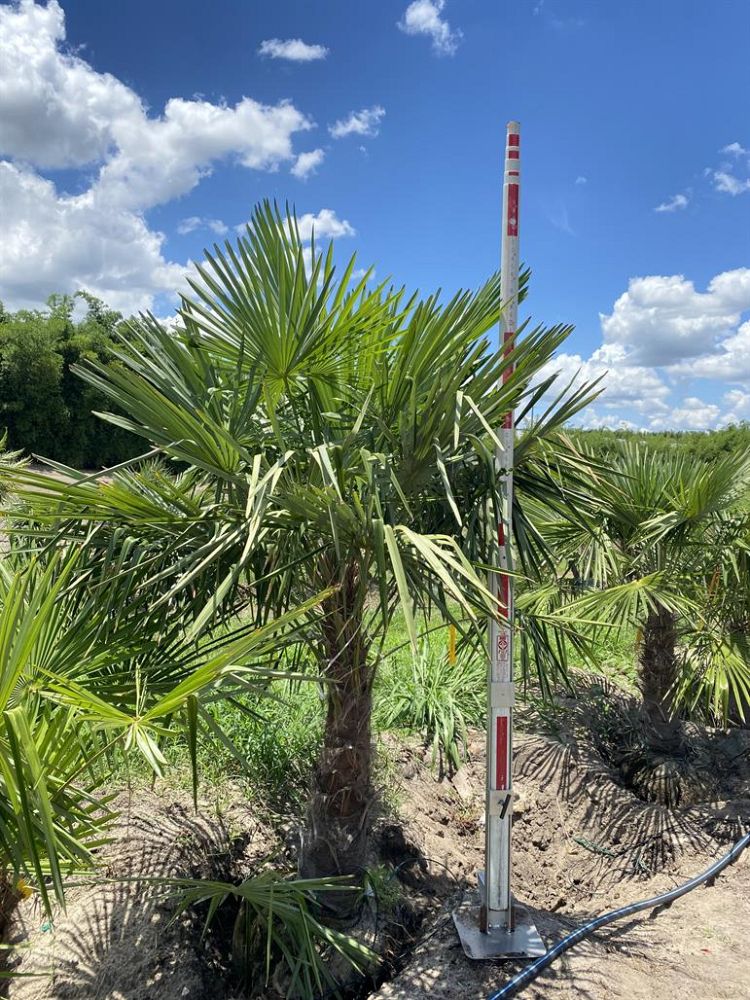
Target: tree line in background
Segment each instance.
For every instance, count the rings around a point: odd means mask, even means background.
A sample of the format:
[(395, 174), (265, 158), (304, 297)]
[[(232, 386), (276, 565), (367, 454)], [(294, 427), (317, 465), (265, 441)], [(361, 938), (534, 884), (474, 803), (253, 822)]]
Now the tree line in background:
[(738, 425), (732, 425), (714, 431), (671, 431), (651, 432), (617, 429), (593, 429), (572, 431), (570, 436), (576, 444), (595, 454), (605, 457), (619, 450), (623, 444), (647, 443), (650, 452), (663, 456), (678, 453), (700, 462), (712, 462), (750, 447), (750, 424), (743, 422)]
[[(91, 294), (81, 291), (74, 295), (51, 295), (46, 309), (6, 312), (0, 302), (0, 436), (7, 433), (7, 447), (83, 469), (92, 469), (117, 464), (138, 454), (140, 444), (132, 433), (99, 420), (93, 412), (113, 407), (99, 391), (79, 378), (71, 367), (89, 360), (105, 366), (118, 365), (113, 353), (119, 336), (127, 333), (128, 321)], [(709, 462), (750, 447), (750, 425), (744, 423), (709, 432), (687, 431), (642, 432), (627, 430), (574, 430), (571, 435), (575, 443), (600, 456), (611, 454), (623, 441), (647, 441), (650, 449), (661, 454), (677, 450), (700, 462)], [(81, 318), (74, 318), (82, 305), (86, 308)]]
[[(84, 469), (116, 464), (139, 453), (138, 440), (127, 431), (105, 423), (92, 412), (111, 408), (101, 393), (74, 374), (72, 367), (85, 361), (93, 361), (106, 366), (117, 365), (113, 352), (118, 332), (128, 328), (120, 313), (110, 309), (100, 300), (84, 291), (74, 295), (51, 295), (46, 309), (6, 312), (0, 303), (0, 438), (7, 433), (7, 447)], [(76, 318), (81, 305), (85, 306), (82, 317)]]

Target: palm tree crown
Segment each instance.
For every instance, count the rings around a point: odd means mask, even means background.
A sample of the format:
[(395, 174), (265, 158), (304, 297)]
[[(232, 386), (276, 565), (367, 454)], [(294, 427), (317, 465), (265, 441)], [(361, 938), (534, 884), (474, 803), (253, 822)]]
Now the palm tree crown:
[(725, 717), (731, 701), (746, 702), (750, 693), (750, 658), (747, 647), (750, 582), (750, 510), (747, 503), (750, 484), (750, 453), (734, 453), (709, 465), (696, 463), (686, 455), (657, 453), (642, 444), (629, 442), (592, 479), (590, 512), (586, 518), (553, 518), (542, 529), (564, 557), (571, 559), (582, 579), (594, 588), (575, 605), (576, 613), (607, 623), (638, 626), (640, 637), (640, 676), (645, 708), (654, 723), (670, 722), (680, 705), (694, 707), (700, 701), (717, 716)]

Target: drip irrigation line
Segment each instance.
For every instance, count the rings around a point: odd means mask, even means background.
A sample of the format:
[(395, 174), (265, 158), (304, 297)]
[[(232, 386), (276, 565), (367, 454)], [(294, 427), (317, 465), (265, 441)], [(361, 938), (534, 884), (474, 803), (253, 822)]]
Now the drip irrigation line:
[(628, 905), (601, 915), (566, 936), (541, 957), (520, 972), (501, 988), (489, 996), (487, 1000), (504, 1000), (516, 995), (538, 977), (540, 973), (566, 951), (599, 929), (615, 921), (648, 909), (654, 909), (654, 917), (661, 909), (666, 909), (677, 899), (703, 884), (707, 883), (712, 884), (718, 874), (735, 861), (750, 844), (750, 830), (737, 841), (729, 852), (712, 864), (707, 870), (685, 883), (661, 895)]

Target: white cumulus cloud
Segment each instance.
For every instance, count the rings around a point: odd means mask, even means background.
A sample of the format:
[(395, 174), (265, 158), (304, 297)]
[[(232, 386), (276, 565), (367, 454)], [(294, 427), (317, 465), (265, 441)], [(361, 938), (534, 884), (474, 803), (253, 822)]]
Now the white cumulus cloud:
[[(315, 213), (308, 212), (297, 217), (297, 225), (301, 241), (308, 244), (314, 236), (316, 241), (346, 237), (352, 237), (356, 235), (356, 230), (348, 220), (339, 218), (335, 210), (324, 208)], [(247, 224), (243, 223), (235, 227), (238, 233), (244, 234)]]
[(750, 178), (739, 178), (732, 174), (724, 170), (718, 170), (713, 173), (714, 182), (716, 189), (721, 192), (736, 196), (750, 190)]
[(295, 62), (307, 62), (325, 59), (329, 51), (325, 46), (317, 44), (309, 44), (298, 38), (282, 40), (275, 38), (262, 41), (258, 51), (260, 55)]
[(720, 407), (715, 404), (706, 402), (698, 397), (688, 396), (666, 413), (653, 416), (649, 424), (649, 429), (653, 430), (668, 429), (704, 431), (716, 428), (721, 412)]
[(32, 162), (42, 167), (59, 168), (81, 166), (101, 159), (114, 145), (113, 123), (118, 120), (143, 117), (144, 109), (137, 95), (113, 76), (96, 72), (80, 58), (61, 52), (59, 47), (65, 40), (64, 13), (59, 4), (52, 0), (45, 7), (26, 0), (16, 6), (0, 6), (0, 155), (9, 155)]
[(172, 294), (183, 288), (187, 267), (166, 261), (163, 255), (164, 235), (150, 230), (141, 216), (127, 212), (102, 212), (80, 198), (60, 197), (52, 183), (29, 170), (0, 160), (0, 203), (3, 207), (0, 219), (0, 296), (10, 308), (37, 307), (53, 290), (72, 291), (83, 288), (99, 296), (114, 308), (130, 313), (151, 308), (156, 294)]
[(670, 388), (654, 369), (633, 363), (629, 358), (627, 351), (619, 345), (603, 345), (585, 359), (579, 354), (562, 353), (549, 362), (539, 373), (538, 382), (558, 371), (560, 376), (556, 385), (558, 389), (570, 381), (576, 386), (602, 379), (598, 386), (602, 391), (596, 403), (597, 408), (614, 409), (625, 408), (640, 413), (655, 409), (661, 411), (668, 409), (667, 401), (670, 394)]
[(702, 293), (682, 275), (663, 276), (651, 275), (632, 279), (609, 314), (600, 314), (603, 343), (589, 355), (563, 353), (551, 361), (539, 375), (540, 379), (559, 371), (558, 388), (572, 379), (574, 386), (600, 379), (601, 396), (575, 420), (588, 427), (637, 427), (648, 431), (665, 429), (704, 430), (750, 418), (750, 319), (742, 319), (750, 310), (750, 268), (740, 268), (716, 274)]
[(185, 194), (194, 188), (202, 178), (210, 174), (215, 163), (231, 159), (248, 168), (270, 170), (294, 158), (292, 135), (311, 127), (309, 120), (288, 101), (270, 107), (246, 97), (231, 108), (204, 101), (169, 100), (160, 119), (143, 118), (117, 123), (118, 150), (102, 167), (98, 179), (87, 194), (95, 203), (130, 210), (143, 210)]
[(655, 207), (654, 211), (658, 213), (664, 213), (673, 212), (687, 207), (689, 200), (687, 196), (681, 193), (678, 193), (664, 202)]
[(297, 219), (300, 236), (303, 241), (309, 241), (313, 235), (318, 239), (349, 237), (356, 235), (356, 231), (347, 219), (339, 219), (335, 211), (324, 207), (317, 214), (305, 213)]
[(720, 152), (740, 157), (750, 157), (750, 149), (745, 149), (739, 142), (735, 141), (721, 148)]
[[(233, 162), (251, 169), (273, 171), (283, 164), (300, 162), (293, 147), (294, 135), (312, 128), (312, 122), (288, 100), (270, 105), (245, 97), (233, 106), (201, 100), (170, 99), (161, 114), (152, 115), (132, 88), (65, 50), (65, 17), (58, 0), (49, 0), (46, 6), (23, 0), (18, 5), (0, 5), (0, 153), (3, 157), (3, 210), (0, 214), (0, 293), (10, 307), (37, 304), (53, 292), (89, 288), (125, 312), (151, 305), (153, 296), (175, 288), (185, 269), (163, 258), (163, 236), (148, 227), (143, 213), (190, 191), (221, 162)], [(86, 167), (93, 178), (84, 192), (73, 196), (61, 192), (38, 170)], [(220, 220), (207, 220), (204, 224), (219, 233)]]
[(692, 282), (681, 275), (636, 277), (630, 280), (627, 290), (616, 300), (612, 313), (600, 317), (605, 344), (620, 344), (629, 350), (634, 361), (640, 364), (666, 365), (713, 352), (721, 341), (735, 332), (744, 310), (750, 308), (750, 268), (739, 268), (716, 276), (709, 283), (706, 292), (698, 292)]
[(722, 148), (720, 152), (729, 157), (729, 161), (722, 163), (717, 169), (707, 172), (712, 175), (715, 189), (731, 196), (738, 196), (750, 190), (750, 150), (744, 147), (741, 143), (735, 141)]
[(733, 389), (724, 394), (722, 401), (726, 408), (727, 408), (720, 421), (722, 425), (734, 424), (750, 420), (750, 392), (744, 391), (740, 389)]
[(197, 216), (192, 216), (186, 218), (181, 221), (177, 228), (178, 235), (186, 235), (199, 229), (209, 229), (219, 236), (226, 235), (230, 229), (222, 220), (205, 218)]
[(329, 127), (329, 132), (333, 138), (341, 138), (354, 134), (371, 137), (378, 135), (381, 122), (386, 110), (378, 104), (369, 108), (365, 108), (358, 111), (352, 111), (346, 118), (338, 120)]
[(425, 35), (431, 39), (433, 51), (438, 55), (453, 55), (462, 39), (462, 32), (458, 29), (452, 29), (448, 21), (441, 16), (445, 7), (445, 0), (414, 0), (405, 10), (401, 20), (397, 24), (400, 30), (409, 35)]
[(740, 325), (736, 332), (721, 341), (714, 352), (675, 365), (672, 370), (679, 375), (706, 378), (732, 382), (747, 381), (750, 385), (750, 320)]
[(296, 177), (302, 179), (306, 179), (310, 174), (315, 172), (325, 158), (325, 151), (319, 148), (312, 151), (300, 153), (291, 169), (291, 173)]

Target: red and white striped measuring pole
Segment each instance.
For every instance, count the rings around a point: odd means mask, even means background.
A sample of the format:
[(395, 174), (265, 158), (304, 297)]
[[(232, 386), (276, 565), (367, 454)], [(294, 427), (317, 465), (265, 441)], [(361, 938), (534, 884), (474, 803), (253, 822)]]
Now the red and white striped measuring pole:
[[(505, 957), (539, 957), (546, 949), (526, 909), (515, 905), (511, 891), (512, 759), (513, 711), (514, 706), (513, 651), (514, 598), (512, 579), (506, 573), (512, 570), (512, 529), (514, 417), (510, 411), (504, 418), (498, 436), (495, 460), (501, 488), (502, 508), (497, 530), (497, 567), (504, 572), (491, 574), (490, 587), (497, 603), (497, 612), (489, 621), (488, 716), (487, 751), (485, 871), (480, 873), (479, 905), (468, 899), (454, 912), (453, 919), (465, 953), (470, 958), (480, 960)], [(517, 329), (519, 274), (520, 127), (518, 122), (510, 122), (507, 127), (504, 167), (501, 268), (501, 296), (503, 307), (501, 326), (501, 345), (507, 360), (513, 349)], [(503, 372), (503, 384), (512, 377), (513, 367), (510, 363)]]
[[(498, 615), (489, 620), (489, 696), (487, 764), (484, 900), (481, 921), (484, 932), (499, 927), (514, 931), (514, 918), (511, 891), (512, 749), (514, 692), (513, 677), (514, 644), (513, 640), (514, 600), (512, 579), (506, 575), (492, 574), (491, 588), (498, 601)], [(511, 353), (517, 327), (519, 259), (520, 127), (519, 122), (510, 122), (507, 127), (504, 171), (501, 256), (502, 342), (506, 356)], [(514, 413), (508, 412), (498, 433), (502, 449), (496, 449), (496, 464), (501, 476), (502, 514), (498, 527), (498, 562), (501, 570), (512, 571), (512, 524), (514, 433)], [(503, 383), (510, 378), (513, 370), (510, 365), (503, 371)]]

